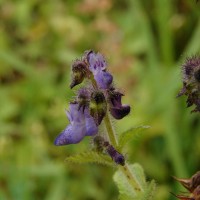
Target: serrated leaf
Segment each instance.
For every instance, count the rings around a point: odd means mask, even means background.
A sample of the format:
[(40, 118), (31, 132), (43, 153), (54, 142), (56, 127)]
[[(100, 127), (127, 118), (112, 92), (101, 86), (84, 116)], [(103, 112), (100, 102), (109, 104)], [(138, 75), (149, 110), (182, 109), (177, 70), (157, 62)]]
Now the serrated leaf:
[(80, 163), (78, 164), (85, 163), (95, 163), (104, 165), (113, 166), (113, 162), (111, 158), (106, 155), (102, 154), (99, 153), (94, 151), (89, 151), (91, 152), (85, 152), (71, 156), (67, 157), (65, 160), (65, 162), (76, 163)]
[(154, 180), (151, 181), (151, 182), (147, 184), (147, 186), (145, 190), (145, 192), (143, 196), (142, 200), (153, 200), (153, 196), (156, 188), (156, 184)]
[(132, 177), (134, 177), (135, 182), (137, 182), (141, 189), (141, 191), (139, 191), (133, 188), (130, 184), (126, 176), (123, 172), (123, 170), (117, 169), (119, 170), (115, 173), (113, 178), (118, 187), (119, 191), (119, 199), (122, 200), (151, 200), (155, 189), (155, 182), (153, 181), (150, 182), (150, 184), (147, 183), (145, 177), (143, 169), (140, 165), (136, 163), (136, 164), (128, 166), (127, 166), (132, 175)]
[[(114, 180), (118, 187), (119, 191), (119, 192), (121, 195), (125, 195), (133, 199), (134, 197), (138, 197), (138, 191), (137, 191), (130, 185), (128, 180), (124, 173), (123, 174), (123, 170), (118, 169), (116, 173), (114, 175)], [(142, 191), (143, 190), (144, 190), (146, 182), (145, 181), (145, 176), (143, 170), (143, 169), (140, 165), (136, 163), (137, 164), (129, 165), (131, 166), (126, 165), (126, 168), (127, 166), (129, 170), (132, 175), (132, 178), (133, 176), (135, 180), (140, 186)]]
[(119, 150), (122, 150), (125, 145), (137, 135), (135, 134), (137, 134), (141, 131), (145, 129), (150, 128), (150, 126), (137, 126), (139, 127), (134, 127), (120, 134), (119, 141)]
[(125, 194), (120, 194), (118, 198), (120, 200), (133, 200), (133, 198)]

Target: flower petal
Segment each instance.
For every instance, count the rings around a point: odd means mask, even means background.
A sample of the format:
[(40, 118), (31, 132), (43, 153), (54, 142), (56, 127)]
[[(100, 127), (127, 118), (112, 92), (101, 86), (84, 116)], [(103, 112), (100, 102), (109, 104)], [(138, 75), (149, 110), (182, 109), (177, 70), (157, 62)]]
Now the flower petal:
[(70, 108), (69, 112), (66, 113), (71, 124), (76, 123), (82, 123), (84, 121), (84, 117), (83, 108), (79, 109), (79, 104), (75, 103), (70, 103)]
[(102, 55), (103, 54), (97, 53), (97, 54), (92, 51), (87, 55), (87, 58), (89, 63), (89, 67), (90, 71), (92, 71), (94, 75), (99, 71), (105, 70), (107, 65), (105, 60)]
[(128, 105), (122, 105), (124, 106), (116, 107), (112, 107), (111, 106), (110, 111), (112, 115), (115, 119), (121, 119), (123, 118), (130, 113), (130, 106)]
[(84, 138), (86, 130), (84, 126), (76, 126), (78, 125), (74, 126), (70, 125), (68, 126), (67, 126), (65, 130), (59, 134), (55, 140), (54, 144), (57, 146), (67, 145), (70, 144), (74, 144), (78, 143)]
[(94, 74), (94, 77), (98, 85), (101, 89), (108, 89), (111, 84), (113, 80), (113, 79), (112, 75), (108, 72), (103, 71), (99, 71), (95, 76)]
[(93, 117), (89, 114), (89, 110), (88, 109), (84, 111), (85, 115), (85, 119), (86, 133), (85, 135), (88, 136), (92, 136), (97, 134), (98, 132), (98, 128)]

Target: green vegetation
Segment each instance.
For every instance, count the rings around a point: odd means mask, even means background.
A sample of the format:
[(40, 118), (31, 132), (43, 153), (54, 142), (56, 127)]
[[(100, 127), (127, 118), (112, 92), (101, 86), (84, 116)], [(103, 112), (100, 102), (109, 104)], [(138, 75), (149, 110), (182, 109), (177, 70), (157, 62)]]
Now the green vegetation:
[[(198, 113), (190, 114), (192, 108), (186, 109), (186, 97), (175, 98), (182, 86), (180, 65), (186, 57), (200, 52), (200, 3), (193, 0), (156, 0), (152, 1), (142, 0), (100, 0), (67, 1), (9, 0), (0, 0), (0, 107), (0, 199), (4, 200), (33, 200), (37, 199), (50, 200), (116, 200), (118, 196), (118, 190), (112, 178), (114, 170), (110, 167), (91, 164), (79, 165), (74, 163), (68, 156), (83, 152), (85, 156), (90, 149), (90, 139), (86, 138), (80, 144), (58, 147), (53, 144), (55, 138), (68, 123), (64, 110), (74, 94), (69, 88), (70, 80), (70, 70), (72, 61), (80, 56), (86, 49), (93, 49), (104, 54), (108, 61), (110, 70), (115, 77), (116, 85), (125, 92), (124, 102), (132, 106), (131, 114), (118, 122), (114, 124), (122, 142), (127, 143), (128, 160), (132, 163), (139, 163), (144, 169), (145, 174), (148, 180), (155, 179), (157, 186), (155, 200), (171, 200), (176, 198), (168, 192), (178, 193), (185, 190), (173, 180), (172, 176), (187, 178), (200, 169), (200, 119)], [(136, 130), (134, 139), (127, 142), (130, 135), (129, 130), (145, 125), (151, 127), (143, 131)], [(114, 179), (119, 183), (119, 172)], [(72, 163), (65, 162), (66, 156)], [(123, 132), (127, 133), (124, 137), (119, 134)]]

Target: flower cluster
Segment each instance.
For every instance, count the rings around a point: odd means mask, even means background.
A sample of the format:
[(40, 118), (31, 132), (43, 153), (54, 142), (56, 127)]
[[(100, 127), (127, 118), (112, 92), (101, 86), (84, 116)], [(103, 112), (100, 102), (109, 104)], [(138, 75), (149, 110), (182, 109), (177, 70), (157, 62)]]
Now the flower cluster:
[(176, 180), (182, 184), (190, 193), (188, 196), (182, 195), (175, 195), (178, 199), (185, 200), (200, 200), (200, 171), (198, 171), (198, 172), (191, 177), (192, 178), (186, 179), (181, 179), (174, 177), (175, 179)]
[[(88, 79), (86, 86), (81, 88), (77, 91), (77, 95), (74, 101), (71, 102), (69, 106), (69, 111), (66, 112), (68, 118), (70, 123), (57, 137), (54, 143), (59, 146), (62, 145), (74, 144), (78, 143), (86, 136), (93, 136), (98, 134), (98, 127), (102, 122), (103, 118), (109, 113), (116, 119), (121, 119), (130, 113), (130, 105), (123, 105), (121, 101), (123, 94), (116, 89), (113, 84), (113, 77), (107, 70), (107, 64), (104, 58), (100, 53), (96, 53), (90, 50), (85, 52), (82, 58), (74, 61), (72, 65), (72, 81), (70, 85), (71, 89), (83, 82), (86, 79)], [(117, 162), (123, 162), (118, 160), (121, 160), (120, 155), (109, 146), (108, 155), (109, 153), (117, 159)]]
[(183, 87), (179, 93), (178, 96), (186, 95), (187, 97), (187, 107), (189, 107), (193, 105), (193, 104), (196, 106), (193, 112), (200, 112), (200, 57), (195, 56), (187, 59), (185, 63), (182, 65), (183, 81)]

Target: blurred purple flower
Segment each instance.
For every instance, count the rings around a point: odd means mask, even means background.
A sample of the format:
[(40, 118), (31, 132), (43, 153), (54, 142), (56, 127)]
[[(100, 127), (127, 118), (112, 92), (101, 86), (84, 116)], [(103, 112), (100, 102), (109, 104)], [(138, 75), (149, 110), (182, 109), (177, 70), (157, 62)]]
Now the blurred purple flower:
[(127, 115), (129, 114), (130, 110), (130, 106), (128, 105), (122, 105), (121, 100), (121, 96), (122, 98), (123, 94), (117, 91), (111, 91), (110, 94), (110, 111), (112, 115), (115, 119), (121, 119)]
[(193, 104), (196, 106), (194, 110), (191, 112), (200, 112), (200, 56), (194, 56), (187, 58), (186, 61), (185, 61), (182, 66), (183, 80), (183, 86), (178, 95), (176, 96), (178, 97), (184, 95), (188, 96), (187, 97), (187, 107), (189, 107), (193, 105)]
[(89, 64), (89, 68), (90, 70), (93, 74), (96, 81), (98, 85), (101, 89), (108, 89), (111, 84), (113, 80), (113, 79), (112, 75), (108, 72), (106, 70), (107, 65), (105, 60), (101, 54), (99, 53), (97, 53), (97, 54), (92, 51), (89, 51), (86, 56), (87, 56), (87, 60)]
[(84, 137), (85, 136), (92, 136), (98, 133), (98, 129), (93, 118), (90, 116), (88, 108), (83, 109), (82, 106), (80, 109), (78, 103), (70, 103), (70, 109), (69, 113), (68, 110), (66, 113), (70, 123), (66, 128), (66, 129), (59, 134), (55, 140), (54, 144), (58, 146), (62, 145), (75, 144), (80, 142)]

